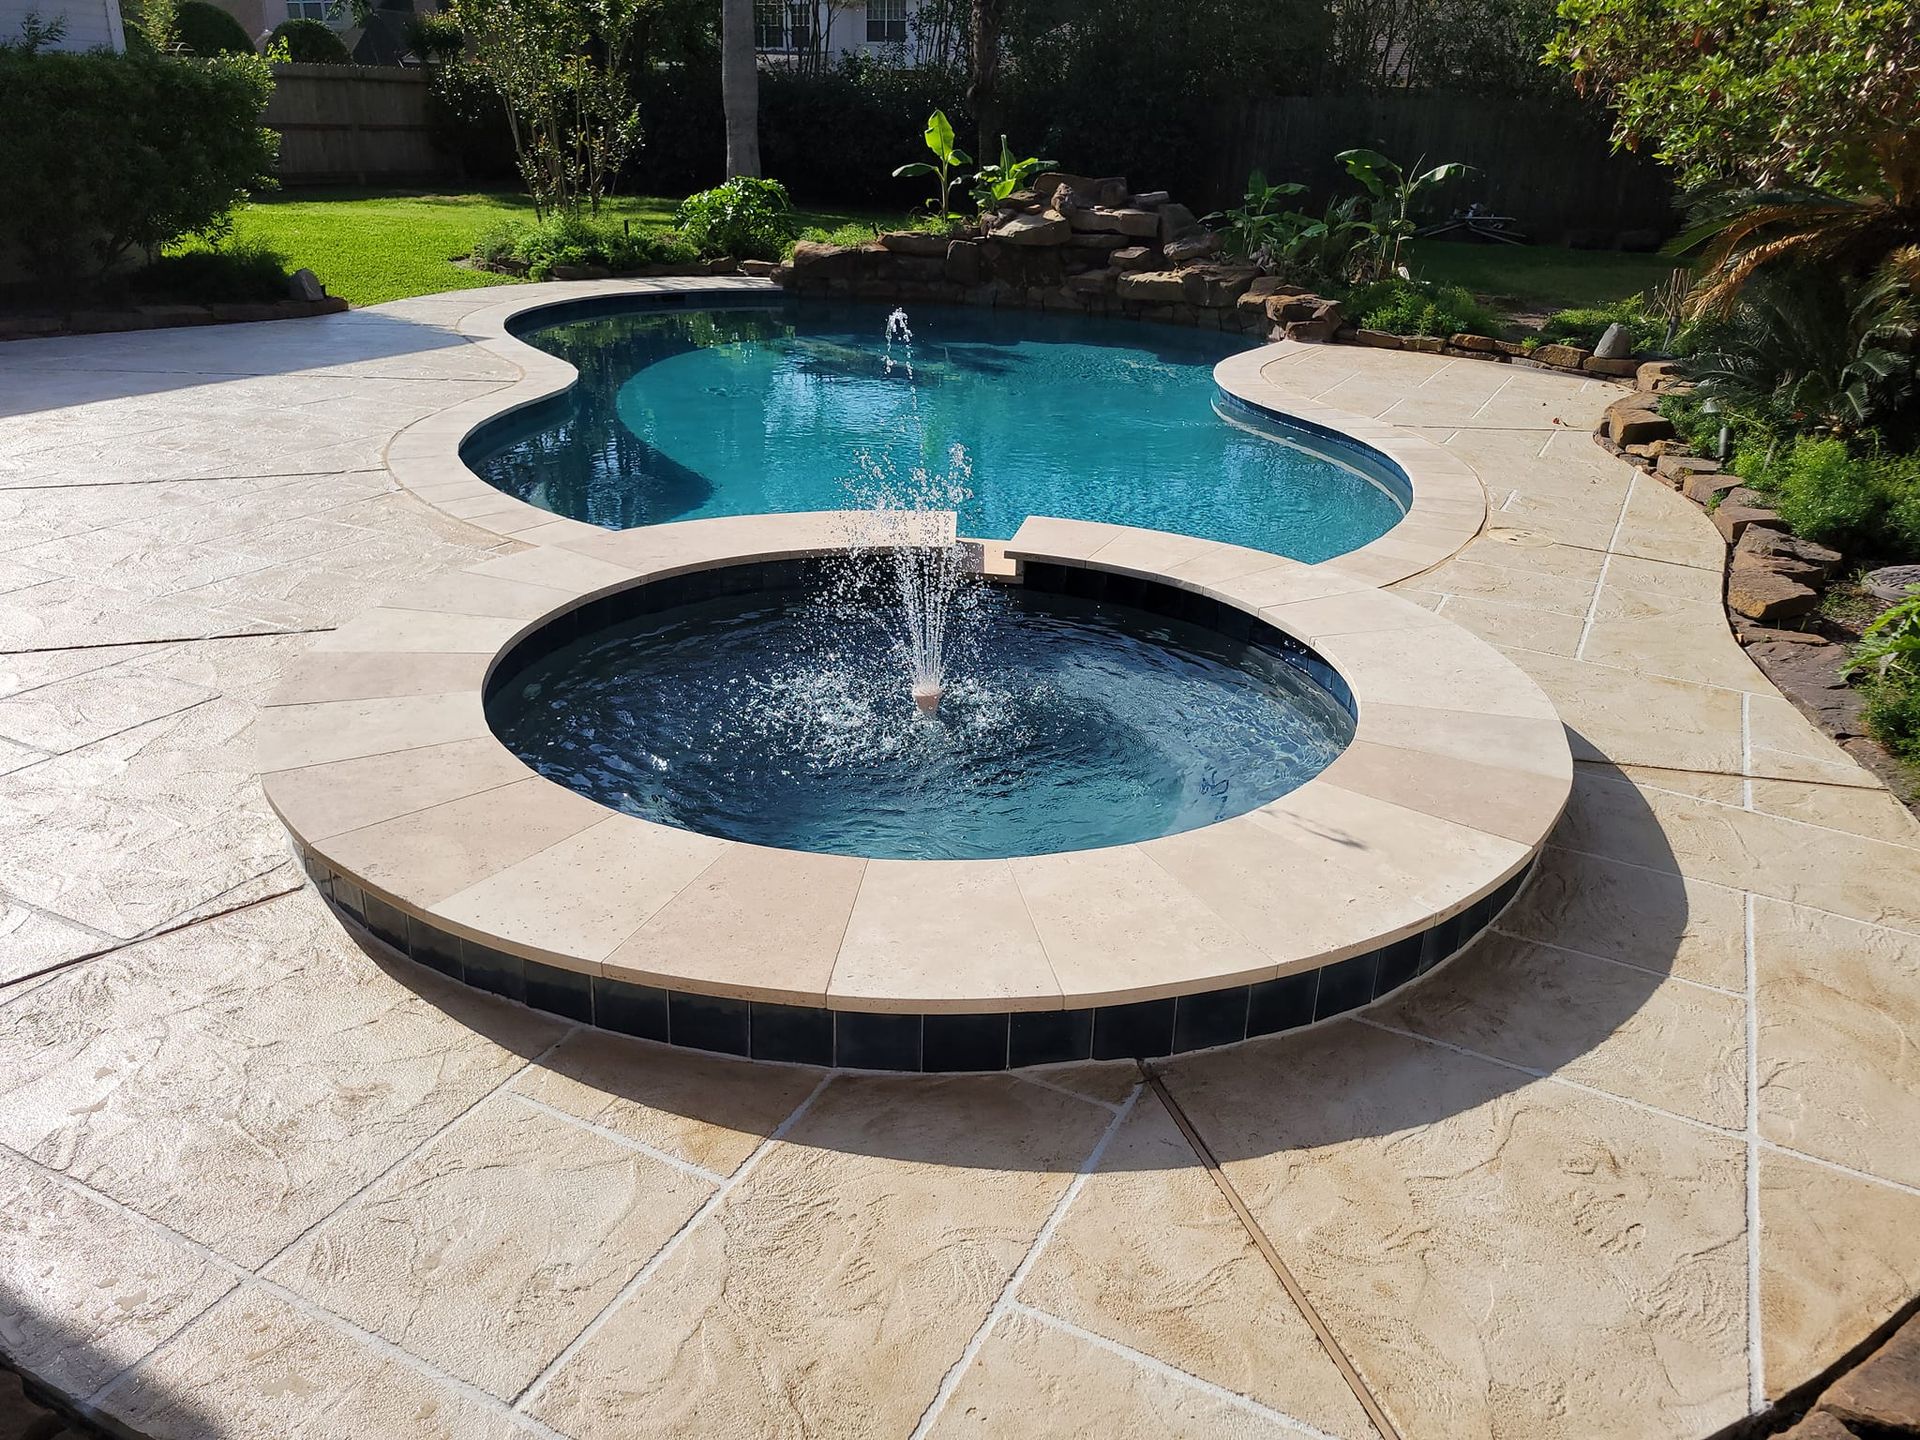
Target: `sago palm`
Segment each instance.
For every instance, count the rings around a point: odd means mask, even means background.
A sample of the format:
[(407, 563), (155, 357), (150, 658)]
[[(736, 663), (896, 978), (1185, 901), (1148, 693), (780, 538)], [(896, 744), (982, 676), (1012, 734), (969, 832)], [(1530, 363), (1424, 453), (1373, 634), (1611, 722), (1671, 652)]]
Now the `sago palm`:
[(1708, 198), (1700, 204), (1701, 220), (1669, 248), (1681, 254), (1703, 248), (1700, 280), (1692, 302), (1695, 314), (1726, 315), (1756, 275), (1789, 270), (1875, 280), (1920, 293), (1920, 145), (1906, 134), (1885, 136), (1871, 147), (1877, 175), (1868, 189), (1850, 196), (1796, 189), (1748, 190)]

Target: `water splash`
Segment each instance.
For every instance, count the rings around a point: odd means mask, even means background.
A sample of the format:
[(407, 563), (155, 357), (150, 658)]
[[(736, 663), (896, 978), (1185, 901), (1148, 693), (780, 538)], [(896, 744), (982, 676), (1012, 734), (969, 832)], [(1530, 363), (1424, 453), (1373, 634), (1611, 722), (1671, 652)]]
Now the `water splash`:
[[(921, 715), (935, 715), (948, 688), (949, 635), (955, 621), (968, 614), (979, 595), (974, 551), (959, 541), (956, 514), (972, 498), (973, 466), (965, 446), (954, 441), (946, 447), (944, 467), (920, 463), (901, 475), (889, 456), (862, 450), (855, 458), (860, 473), (848, 483), (862, 507), (851, 549), (858, 562), (877, 562), (885, 569), (897, 608), (892, 647), (905, 665), (909, 694)], [(901, 373), (907, 387), (917, 453), (926, 454), (928, 441), (918, 401), (912, 334), (905, 309), (895, 308), (885, 326), (885, 374)]]

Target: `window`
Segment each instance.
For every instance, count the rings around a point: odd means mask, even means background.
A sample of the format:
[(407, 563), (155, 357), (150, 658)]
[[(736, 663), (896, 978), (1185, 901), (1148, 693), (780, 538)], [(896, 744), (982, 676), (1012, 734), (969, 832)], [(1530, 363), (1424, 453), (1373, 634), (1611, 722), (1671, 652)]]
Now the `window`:
[(329, 22), (333, 18), (334, 0), (287, 0), (287, 13), (289, 19), (308, 19)]
[(809, 49), (815, 44), (816, 24), (816, 0), (755, 0), (755, 46), (760, 51), (789, 52)]
[(787, 48), (793, 50), (811, 49), (815, 42), (815, 21), (813, 0), (794, 0), (787, 7), (789, 33)]
[(870, 42), (895, 42), (904, 43), (907, 39), (907, 0), (866, 0), (866, 39)]
[[(781, 0), (757, 0), (754, 9), (754, 42), (757, 49), (775, 51), (787, 48), (784, 39), (784, 5)], [(300, 0), (290, 0), (290, 3), (300, 3)]]

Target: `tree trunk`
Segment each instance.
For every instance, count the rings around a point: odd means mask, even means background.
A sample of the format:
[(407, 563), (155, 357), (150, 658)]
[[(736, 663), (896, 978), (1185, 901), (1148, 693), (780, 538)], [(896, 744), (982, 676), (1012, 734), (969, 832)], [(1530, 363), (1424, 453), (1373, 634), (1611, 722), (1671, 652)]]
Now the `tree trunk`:
[(971, 68), (967, 99), (977, 121), (977, 146), (974, 158), (981, 164), (998, 157), (999, 138), (1003, 128), (999, 90), (1000, 51), (1004, 0), (971, 0)]
[(754, 42), (754, 0), (722, 0), (722, 82), (726, 137), (726, 176), (759, 176), (757, 63)]

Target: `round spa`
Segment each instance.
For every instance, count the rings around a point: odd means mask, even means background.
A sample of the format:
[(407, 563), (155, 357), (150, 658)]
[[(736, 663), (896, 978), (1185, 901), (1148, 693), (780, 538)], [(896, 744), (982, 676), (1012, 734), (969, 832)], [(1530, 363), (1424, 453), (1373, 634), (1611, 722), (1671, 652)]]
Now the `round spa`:
[[(1572, 762), (1547, 699), (1495, 650), (1418, 606), (1321, 568), (1268, 557), (1249, 572), (1199, 583), (1146, 563), (1094, 566), (1072, 522), (1031, 523), (1002, 548), (956, 545), (953, 574), (850, 545), (830, 515), (714, 519), (610, 534), (577, 552), (545, 547), (489, 561), (345, 626), (297, 667), (260, 724), (265, 788), (322, 893), (372, 939), (455, 980), (579, 1021), (646, 1039), (769, 1061), (904, 1071), (975, 1070), (1176, 1053), (1310, 1025), (1367, 1005), (1448, 959), (1513, 900), (1565, 801)], [(933, 668), (911, 604), (930, 584), (945, 599)]]

